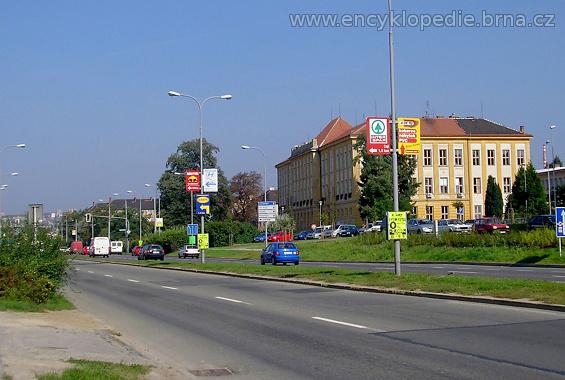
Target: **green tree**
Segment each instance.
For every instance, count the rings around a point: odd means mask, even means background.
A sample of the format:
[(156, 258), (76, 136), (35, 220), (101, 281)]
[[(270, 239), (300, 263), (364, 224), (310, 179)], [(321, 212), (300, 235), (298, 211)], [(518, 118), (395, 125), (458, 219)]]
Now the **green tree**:
[(552, 168), (563, 167), (562, 162), (559, 156), (557, 155), (556, 155), (553, 160), (548, 166), (550, 167), (548, 168)]
[(237, 221), (253, 222), (257, 222), (257, 202), (263, 198), (263, 190), (261, 185), (262, 177), (259, 173), (253, 171), (249, 172), (241, 172), (234, 175), (230, 181), (230, 189), (232, 196), (232, 215)]
[[(166, 170), (162, 175), (158, 183), (161, 194), (161, 208), (165, 226), (172, 226), (183, 225), (190, 221), (190, 193), (186, 192), (184, 181), (184, 176), (173, 173), (182, 173), (186, 170), (199, 170), (200, 162), (200, 147), (199, 138), (181, 143), (174, 154), (169, 157), (166, 163)], [(204, 168), (218, 168), (218, 193), (211, 193), (211, 215), (209, 219), (213, 221), (225, 220), (229, 215), (231, 206), (231, 196), (228, 181), (223, 172), (218, 166), (216, 155), (219, 151), (218, 147), (203, 139), (203, 162)]]
[(565, 185), (560, 185), (555, 188), (556, 195), (556, 207), (564, 207), (565, 205)]
[(512, 192), (509, 198), (509, 204), (514, 212), (515, 214), (527, 217), (530, 215), (540, 214), (544, 214), (548, 213), (547, 195), (541, 180), (540, 180), (532, 163), (530, 162), (526, 168), (521, 167), (517, 173), (512, 188)]
[[(375, 220), (382, 219), (386, 214), (387, 211), (393, 211), (392, 166), (392, 156), (376, 156), (367, 154), (365, 135), (360, 135), (355, 146), (359, 154), (356, 159), (356, 163), (361, 163), (362, 165), (360, 180), (358, 184), (361, 188), (361, 195), (359, 201), (359, 208), (362, 219)], [(414, 174), (417, 166), (416, 158), (410, 156), (398, 155), (398, 175), (399, 197), (399, 209), (402, 211), (412, 211), (412, 198), (416, 193), (419, 185), (414, 178)]]
[(501, 190), (494, 177), (489, 175), (487, 182), (487, 186), (485, 198), (485, 216), (490, 217), (502, 217), (504, 204)]

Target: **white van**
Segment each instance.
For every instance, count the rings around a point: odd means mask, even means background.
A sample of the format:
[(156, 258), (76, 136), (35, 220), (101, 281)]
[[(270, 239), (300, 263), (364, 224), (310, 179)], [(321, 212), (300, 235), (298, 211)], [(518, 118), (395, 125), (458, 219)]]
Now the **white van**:
[(111, 241), (110, 252), (113, 254), (120, 254), (120, 256), (123, 252), (123, 242), (121, 241)]
[(110, 241), (108, 237), (95, 237), (91, 242), (89, 253), (90, 256), (93, 257), (98, 256), (109, 257), (110, 251)]

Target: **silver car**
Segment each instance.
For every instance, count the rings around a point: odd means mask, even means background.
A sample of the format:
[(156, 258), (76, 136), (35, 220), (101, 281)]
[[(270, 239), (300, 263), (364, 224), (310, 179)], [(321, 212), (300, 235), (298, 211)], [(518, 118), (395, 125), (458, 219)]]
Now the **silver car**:
[(440, 233), (445, 232), (466, 233), (470, 233), (473, 229), (473, 225), (465, 223), (457, 219), (450, 219), (446, 220), (438, 220), (438, 230)]
[(408, 222), (407, 230), (409, 234), (430, 234), (434, 232), (434, 225), (432, 221), (424, 219), (410, 219)]

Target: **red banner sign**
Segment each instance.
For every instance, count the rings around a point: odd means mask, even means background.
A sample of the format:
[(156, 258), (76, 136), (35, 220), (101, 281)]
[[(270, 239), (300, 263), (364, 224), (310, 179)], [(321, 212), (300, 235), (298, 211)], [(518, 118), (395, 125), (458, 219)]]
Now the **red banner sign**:
[(200, 191), (201, 185), (201, 176), (199, 171), (193, 170), (188, 170), (186, 171), (185, 172), (185, 179), (186, 191), (189, 192), (196, 192)]
[(372, 155), (387, 155), (391, 154), (391, 144), (390, 121), (388, 118), (372, 117), (368, 117), (366, 121), (366, 144), (367, 152)]

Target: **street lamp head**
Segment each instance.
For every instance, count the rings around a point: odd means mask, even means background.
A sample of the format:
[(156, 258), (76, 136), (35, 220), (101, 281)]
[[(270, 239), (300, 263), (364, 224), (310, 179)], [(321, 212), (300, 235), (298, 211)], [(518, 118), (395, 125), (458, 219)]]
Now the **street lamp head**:
[(232, 95), (230, 94), (224, 94), (226, 95), (222, 95), (220, 98), (224, 100), (228, 100), (232, 99)]
[(125, 191), (129, 194), (134, 193), (132, 192), (134, 191), (130, 190)]
[(113, 196), (119, 196), (119, 193), (114, 193)]
[(181, 96), (181, 93), (174, 91), (170, 91), (169, 90), (168, 95), (172, 97), (176, 97)]
[(552, 142), (550, 140), (546, 140), (546, 145), (548, 145)]
[(553, 130), (554, 129), (558, 126), (554, 125), (551, 125), (550, 127), (549, 125), (549, 129)]
[(17, 176), (20, 174), (17, 172), (13, 172), (9, 175), (13, 176)]
[(26, 148), (26, 144), (19, 144), (15, 145), (15, 147), (20, 148)]
[(246, 145), (242, 145), (241, 148), (244, 149), (251, 149), (251, 147)]
[(151, 187), (151, 184), (145, 183), (144, 186), (147, 187)]

